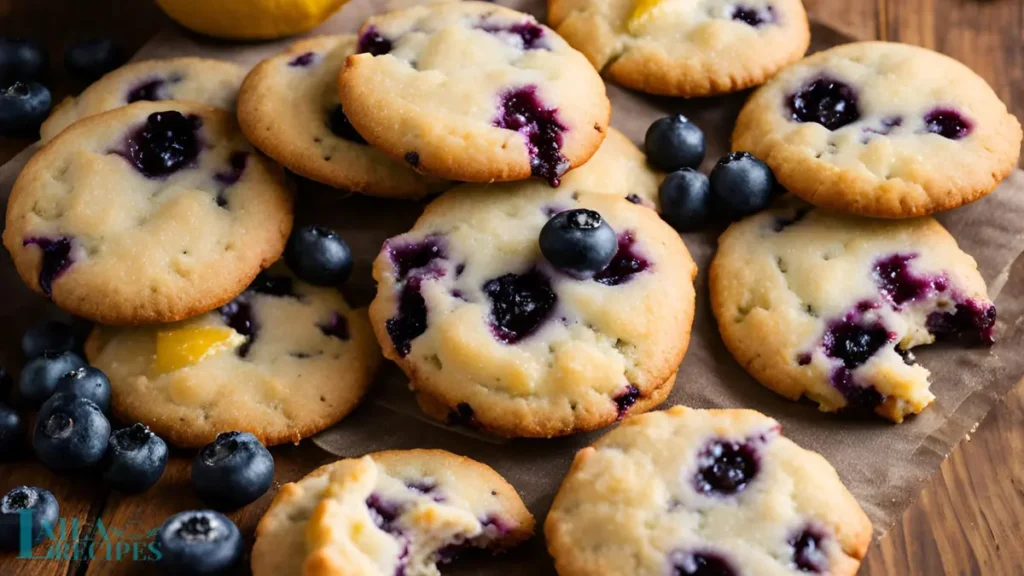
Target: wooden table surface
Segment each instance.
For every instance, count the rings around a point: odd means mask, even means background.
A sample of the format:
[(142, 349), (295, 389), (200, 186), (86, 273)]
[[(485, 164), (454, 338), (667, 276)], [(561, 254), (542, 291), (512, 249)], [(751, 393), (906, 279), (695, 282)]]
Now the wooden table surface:
[[(1024, 575), (1024, 381), (995, 409), (968, 440), (960, 444), (924, 488), (901, 522), (871, 548), (860, 573), (864, 576), (899, 575)], [(1024, 0), (804, 0), (812, 17), (860, 39), (882, 39), (929, 46), (963, 61), (986, 79), (1019, 118), (1024, 118)], [(149, 0), (0, 0), (0, 35), (29, 37), (46, 44), (52, 52), (51, 75), (47, 82), (59, 96), (80, 88), (66, 81), (59, 72), (63, 46), (71, 40), (105, 35), (115, 37), (129, 54), (168, 22)], [(99, 483), (87, 476), (59, 480), (35, 462), (0, 465), (0, 489), (22, 484), (53, 487), (64, 516), (74, 516), (94, 524), (99, 517), (106, 526), (133, 526), (145, 532), (176, 511), (202, 506), (188, 487), (189, 454), (176, 454), (158, 486), (141, 496), (129, 497), (103, 490)], [(152, 565), (140, 561), (18, 560), (12, 555), (0, 555), (0, 574), (60, 575), (65, 574), (152, 574)], [(295, 479), (332, 458), (308, 442), (300, 446), (274, 449), (278, 483)], [(270, 498), (270, 494), (232, 516), (249, 539)], [(0, 138), (0, 164), (10, 158), (29, 142)]]

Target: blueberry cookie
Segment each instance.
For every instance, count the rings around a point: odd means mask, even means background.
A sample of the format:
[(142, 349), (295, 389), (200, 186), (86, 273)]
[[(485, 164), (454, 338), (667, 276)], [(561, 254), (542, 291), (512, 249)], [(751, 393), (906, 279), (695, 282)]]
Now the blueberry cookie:
[(267, 445), (296, 442), (338, 422), (356, 406), (367, 391), (381, 359), (365, 310), (351, 310), (337, 289), (316, 287), (297, 280), (280, 265), (259, 275), (246, 291), (218, 310), (175, 324), (127, 328), (97, 327), (85, 346), (89, 362), (104, 372), (111, 381), (113, 410), (123, 422), (144, 422), (158, 434), (178, 446), (202, 446), (212, 441), (220, 431), (249, 431)]
[(1017, 165), (1022, 135), (1020, 124), (985, 81), (961, 63), (926, 49), (897, 43), (865, 42), (839, 46), (816, 54), (786, 69), (752, 96), (741, 111), (733, 134), (732, 149), (749, 151), (769, 164), (782, 186), (817, 206), (860, 215), (885, 218), (904, 218), (930, 214), (969, 203), (989, 193)]
[(550, 188), (540, 181), (489, 186), (463, 185), (431, 203), (410, 232), (388, 240), (373, 266), (379, 289), (370, 309), (371, 320), (386, 357), (400, 364), (430, 415), (468, 424), (505, 436), (547, 437), (594, 429), (611, 424), (628, 412), (643, 412), (661, 403), (674, 385), (673, 376), (687, 348), (694, 309), (695, 265), (678, 235), (651, 210), (614, 195)]
[(111, 72), (92, 84), (77, 97), (69, 97), (57, 106), (40, 128), (41, 141), (46, 144), (66, 127), (80, 119), (121, 107), (139, 101), (159, 101), (168, 100), (191, 101), (226, 110), (234, 110), (239, 87), (245, 74), (244, 69), (233, 63), (218, 60), (188, 57), (142, 61), (129, 64)]
[(357, 55), (349, 57), (339, 79), (340, 100), (355, 129), (374, 146), (423, 173), (453, 180), (480, 182), (520, 180), (535, 176), (556, 185), (564, 172), (589, 160), (604, 139), (611, 109), (602, 80), (586, 59), (549, 28), (538, 24), (531, 16), (485, 2), (459, 2), (416, 7), (369, 19), (360, 32)]
[(450, 562), (464, 550), (478, 548), (499, 551), (516, 545), (532, 536), (535, 522), (513, 487), (491, 468), (476, 461), (440, 450), (382, 451), (359, 458), (345, 459), (321, 467), (299, 481), (284, 485), (257, 526), (251, 564), (254, 576), (305, 575), (332, 576), (438, 576), (437, 564)]
[(645, 92), (672, 96), (695, 97), (733, 92), (761, 84), (782, 68), (802, 57), (809, 46), (810, 36), (807, 16), (801, 0), (552, 0), (548, 4), (549, 22), (570, 44), (584, 53), (594, 66), (616, 83)]
[(137, 103), (79, 121), (37, 152), (15, 182), (8, 204), (3, 241), (25, 283), (71, 313), (106, 324), (139, 324), (173, 322), (204, 313), (231, 300), (264, 268), (280, 257), (292, 225), (293, 197), (281, 169), (258, 154), (244, 138), (231, 113), (194, 103), (170, 101)]
[(709, 271), (712, 307), (725, 344), (743, 367), (765, 386), (792, 400), (807, 396), (824, 411), (873, 412), (900, 423), (905, 415), (919, 413), (935, 399), (929, 389), (929, 371), (915, 362), (911, 348), (941, 339), (971, 344), (993, 343), (996, 312), (973, 258), (960, 250), (952, 236), (933, 218), (881, 221), (836, 214), (795, 202), (754, 216), (732, 225), (719, 239), (719, 248)]
[(647, 161), (646, 155), (625, 135), (613, 127), (609, 127), (604, 141), (591, 160), (582, 166), (566, 173), (562, 178), (561, 187), (575, 191), (613, 194), (625, 198), (631, 202), (653, 208), (659, 205), (658, 188), (665, 175), (651, 166)]
[(415, 198), (438, 192), (447, 186), (444, 181), (421, 176), (404, 162), (400, 163), (368, 145), (349, 122), (337, 98), (337, 76), (347, 57), (357, 50), (357, 36), (342, 35), (318, 37), (298, 42), (283, 53), (262, 62), (246, 77), (239, 96), (238, 114), (240, 125), (247, 138), (263, 151), (296, 173), (336, 188), (379, 196)]
[(828, 462), (818, 454), (804, 449), (783, 436), (777, 421), (752, 410), (693, 410), (678, 405), (669, 410), (628, 418), (620, 427), (578, 453), (555, 498), (544, 527), (548, 545), (560, 576), (797, 576), (803, 573), (854, 576), (871, 540), (871, 523)]

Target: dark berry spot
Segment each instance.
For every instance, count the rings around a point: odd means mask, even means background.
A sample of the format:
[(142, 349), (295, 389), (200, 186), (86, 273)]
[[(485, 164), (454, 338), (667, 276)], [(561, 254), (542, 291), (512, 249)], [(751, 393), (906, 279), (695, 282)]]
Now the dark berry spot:
[(240, 297), (239, 298), (221, 307), (219, 310), (222, 320), (231, 328), (247, 339), (238, 349), (237, 354), (241, 357), (246, 357), (252, 345), (258, 327), (254, 318), (251, 304)]
[(38, 499), (36, 491), (22, 486), (11, 491), (4, 497), (0, 506), (0, 512), (7, 514), (14, 514), (21, 510), (27, 510), (32, 508)]
[(787, 228), (802, 221), (810, 212), (811, 208), (807, 207), (803, 207), (793, 211), (792, 215), (786, 216), (778, 216), (775, 218), (773, 230), (777, 233), (781, 232)]
[(771, 6), (760, 8), (742, 5), (735, 5), (730, 12), (730, 17), (732, 20), (742, 22), (753, 27), (757, 27), (766, 24), (775, 22), (775, 16), (773, 7)]
[(115, 434), (111, 435), (110, 442), (117, 445), (118, 448), (126, 452), (135, 452), (147, 444), (154, 435), (145, 424), (137, 423)]
[(499, 341), (508, 344), (514, 344), (536, 331), (548, 318), (556, 303), (557, 298), (551, 287), (549, 279), (536, 269), (521, 275), (507, 274), (484, 283), (483, 290), (491, 301), (491, 316), (490, 320), (492, 332)]
[(614, 397), (614, 401), (617, 407), (618, 413), (618, 418), (621, 420), (640, 397), (640, 390), (633, 385), (628, 385), (623, 392)]
[(870, 414), (885, 401), (885, 396), (872, 386), (862, 386), (855, 382), (851, 370), (843, 366), (834, 369), (831, 379), (833, 386), (846, 398), (847, 404), (841, 409), (845, 413), (857, 415)]
[(425, 301), (420, 292), (420, 278), (413, 278), (406, 283), (401, 292), (397, 314), (386, 321), (385, 326), (395, 348), (401, 357), (405, 357), (410, 352), (412, 341), (424, 333), (427, 327), (427, 310)]
[(344, 341), (349, 339), (350, 335), (347, 319), (339, 313), (334, 312), (330, 321), (324, 324), (317, 325), (324, 335), (336, 338)]
[(392, 50), (393, 46), (392, 42), (379, 33), (375, 26), (371, 26), (363, 32), (359, 39), (357, 53), (368, 53), (374, 56), (380, 56), (388, 53)]
[(367, 499), (366, 505), (374, 522), (377, 527), (386, 532), (397, 536), (401, 534), (401, 529), (394, 525), (395, 520), (400, 516), (401, 512), (398, 505), (394, 503), (386, 501), (377, 494), (373, 494)]
[(300, 55), (289, 61), (288, 66), (293, 67), (305, 67), (310, 65), (314, 60), (317, 54), (313, 52), (307, 52)]
[(948, 139), (957, 140), (966, 137), (971, 131), (973, 127), (972, 123), (956, 110), (940, 108), (929, 112), (924, 118), (925, 125), (928, 132), (939, 135)]
[(632, 193), (626, 196), (626, 200), (634, 204), (643, 205), (643, 199), (639, 195)]
[(607, 286), (617, 286), (629, 281), (632, 277), (650, 268), (650, 262), (640, 256), (634, 251), (635, 237), (632, 231), (627, 231), (618, 237), (618, 250), (611, 262), (606, 268), (594, 275), (593, 279), (598, 282)]
[(561, 154), (562, 133), (569, 129), (558, 121), (557, 108), (547, 108), (541, 102), (536, 93), (537, 87), (532, 85), (514, 89), (502, 94), (497, 115), (493, 122), (494, 126), (518, 132), (526, 138), (528, 151), (531, 159), (531, 171), (534, 176), (547, 181), (553, 186), (560, 184), (560, 176), (568, 170), (570, 162)]
[(249, 153), (245, 151), (235, 151), (229, 157), (229, 168), (223, 172), (215, 174), (214, 179), (218, 182), (226, 186), (230, 186), (238, 182), (241, 178), (247, 164)]
[(183, 540), (193, 542), (210, 542), (215, 540), (220, 537), (220, 532), (219, 528), (208, 516), (196, 514), (191, 516), (181, 523), (177, 530), (176, 535)]
[(420, 160), (419, 153), (412, 151), (414, 152), (407, 152), (404, 156), (405, 161), (409, 164), (414, 167), (418, 166)]
[(166, 81), (162, 79), (154, 79), (138, 86), (128, 92), (126, 99), (128, 103), (132, 103), (140, 101), (158, 101), (168, 99), (167, 95), (163, 93), (162, 89), (166, 85)]
[(733, 569), (731, 564), (724, 558), (718, 554), (710, 552), (693, 553), (675, 552), (669, 557), (672, 564), (671, 576), (736, 576), (737, 572)]
[(23, 246), (36, 245), (42, 250), (42, 261), (38, 278), (38, 283), (44, 295), (48, 297), (52, 296), (52, 285), (74, 262), (70, 255), (72, 244), (71, 238), (62, 237), (57, 239), (37, 238), (28, 238), (23, 241)]
[(418, 242), (413, 242), (402, 244), (391, 241), (387, 242), (385, 249), (387, 250), (390, 258), (395, 267), (398, 282), (405, 280), (413, 272), (427, 267), (436, 260), (446, 258), (445, 245), (444, 240), (441, 236), (431, 235)]
[(728, 496), (742, 491), (756, 476), (760, 469), (756, 449), (752, 441), (740, 442), (720, 440), (712, 442), (702, 450), (697, 459), (698, 469), (694, 479), (697, 492), (708, 495)]
[(791, 539), (789, 543), (793, 548), (793, 562), (798, 570), (805, 572), (822, 573), (828, 568), (828, 559), (821, 546), (825, 536), (814, 528), (808, 527)]
[(877, 262), (873, 270), (873, 279), (883, 294), (895, 305), (899, 306), (907, 302), (919, 300), (933, 295), (937, 292), (944, 292), (948, 287), (948, 279), (943, 276), (929, 277), (922, 277), (915, 274), (910, 270), (910, 261), (916, 258), (917, 254), (895, 254)]
[(956, 304), (952, 311), (938, 311), (930, 313), (926, 320), (926, 328), (940, 340), (955, 341), (970, 345), (992, 345), (995, 340), (995, 333), (996, 309), (994, 305), (980, 303), (974, 300), (969, 300)]
[(290, 277), (273, 275), (266, 272), (260, 272), (247, 289), (247, 291), (271, 296), (282, 297), (295, 297), (293, 280)]
[(447, 422), (452, 425), (472, 426), (475, 422), (475, 412), (469, 403), (458, 403), (454, 410), (450, 411), (447, 418)]
[(895, 350), (900, 357), (902, 358), (905, 364), (911, 366), (916, 363), (916, 358), (911, 350), (905, 349), (899, 346), (895, 346)]
[(145, 124), (128, 138), (127, 156), (136, 168), (145, 175), (152, 178), (166, 176), (193, 163), (199, 155), (200, 145), (197, 130), (202, 126), (202, 120), (196, 116), (187, 117), (176, 111), (150, 113)]
[(367, 144), (366, 140), (357, 132), (350, 122), (341, 105), (339, 103), (331, 112), (329, 116), (328, 123), (331, 131), (337, 136), (343, 139), (360, 144)]
[(829, 357), (840, 359), (845, 367), (852, 370), (865, 363), (883, 347), (892, 340), (893, 336), (883, 325), (877, 322), (864, 326), (856, 323), (852, 313), (841, 321), (833, 323), (826, 332), (823, 341), (825, 352)]
[(799, 122), (816, 122), (830, 130), (836, 130), (860, 119), (860, 114), (854, 89), (848, 85), (835, 79), (824, 77), (813, 81), (788, 99), (792, 119)]
[(802, 353), (797, 357), (798, 365), (803, 366), (809, 365), (812, 361), (812, 355), (809, 353)]
[(521, 23), (511, 24), (504, 24), (485, 22), (480, 23), (477, 28), (484, 31), (501, 37), (514, 38), (518, 46), (525, 50), (542, 49), (549, 49), (544, 36), (544, 28), (533, 21), (526, 21)]
[(863, 128), (864, 132), (869, 134), (888, 135), (896, 128), (900, 127), (903, 122), (903, 118), (900, 116), (891, 116), (882, 119), (880, 122), (880, 127), (867, 126)]

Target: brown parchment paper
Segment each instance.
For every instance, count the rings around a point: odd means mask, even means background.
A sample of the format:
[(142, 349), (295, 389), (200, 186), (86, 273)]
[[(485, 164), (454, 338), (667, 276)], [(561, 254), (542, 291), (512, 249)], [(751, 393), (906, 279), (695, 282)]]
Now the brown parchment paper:
[[(698, 303), (690, 348), (681, 367), (674, 390), (664, 407), (680, 404), (696, 407), (741, 407), (757, 409), (781, 421), (785, 434), (805, 447), (821, 452), (834, 466), (874, 522), (878, 534), (893, 524), (953, 447), (1024, 374), (1024, 258), (1024, 172), (1017, 171), (987, 198), (939, 217), (966, 250), (976, 258), (998, 309), (998, 343), (993, 348), (966, 350), (941, 344), (914, 350), (920, 362), (931, 370), (936, 402), (922, 414), (898, 426), (879, 420), (850, 420), (819, 413), (813, 405), (790, 402), (761, 387), (745, 373), (724, 348), (708, 305), (706, 272), (719, 230), (683, 235), (701, 272), (697, 279)], [(343, 422), (313, 439), (319, 446), (343, 458), (377, 450), (422, 447), (443, 448), (486, 462), (500, 472), (519, 490), (533, 513), (542, 521), (575, 452), (598, 437), (601, 432), (554, 440), (503, 440), (437, 424), (420, 414), (401, 371), (388, 363), (369, 399)], [(331, 225), (340, 230), (353, 249), (357, 266), (345, 291), (352, 302), (365, 306), (375, 293), (369, 267), (385, 238), (408, 230), (424, 204), (366, 198), (307, 184), (300, 189), (298, 221)], [(692, 101), (647, 96), (609, 85), (614, 125), (639, 144), (649, 123), (671, 112), (682, 112), (702, 126), (709, 140), (705, 170), (726, 151), (733, 122), (746, 94)], [(0, 257), (0, 344), (4, 362), (16, 360), (19, 334), (42, 315), (54, 313), (52, 307), (21, 284), (5, 250)], [(228, 59), (250, 65), (288, 45), (291, 41), (238, 45), (201, 38), (175, 28), (158, 35), (136, 58), (194, 55)], [(540, 534), (529, 544), (497, 559), (462, 560), (446, 570), (447, 574), (554, 574)], [(387, 1), (354, 0), (314, 33), (354, 32), (371, 13), (387, 9)], [(34, 147), (0, 168), (0, 196), (5, 201), (16, 176)], [(837, 32), (815, 24), (812, 50), (849, 41)], [(514, 0), (501, 2), (544, 19), (544, 0)], [(409, 4), (418, 0), (392, 0), (391, 4)]]

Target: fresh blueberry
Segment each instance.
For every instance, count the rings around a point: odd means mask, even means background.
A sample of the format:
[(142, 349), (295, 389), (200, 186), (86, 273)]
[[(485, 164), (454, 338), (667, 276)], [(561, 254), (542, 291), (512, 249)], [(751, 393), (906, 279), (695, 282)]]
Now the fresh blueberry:
[(5, 88), (0, 89), (0, 136), (26, 136), (33, 135), (49, 113), (52, 106), (51, 94), (47, 88), (35, 82), (24, 82), (18, 81)]
[(20, 451), (25, 434), (25, 422), (17, 411), (4, 404), (0, 404), (0, 459), (5, 459), (17, 454)]
[(284, 256), (287, 264), (294, 274), (304, 281), (317, 286), (337, 286), (345, 282), (351, 274), (353, 262), (351, 251), (346, 243), (332, 230), (318, 226), (307, 225), (294, 230), (287, 243)]
[(31, 544), (34, 546), (42, 541), (48, 533), (52, 533), (59, 519), (59, 505), (53, 494), (42, 488), (26, 486), (18, 486), (5, 494), (0, 501), (0, 549), (11, 551), (19, 550), (21, 537), (21, 517), (27, 512), (31, 517)]
[(28, 40), (18, 39), (0, 38), (0, 83), (5, 85), (18, 80), (36, 80), (42, 76), (48, 65), (48, 56), (37, 43)]
[(257, 499), (269, 489), (274, 477), (274, 460), (270, 453), (254, 435), (244, 432), (227, 432), (218, 435), (216, 439), (201, 450), (194, 461), (191, 472), (191, 484), (202, 500), (216, 509), (225, 510), (237, 509)]
[(156, 539), (161, 555), (158, 563), (165, 573), (177, 576), (202, 576), (226, 573), (229, 569), (238, 564), (243, 552), (243, 542), (239, 530), (232, 521), (220, 513), (210, 510), (182, 512), (171, 517), (160, 527)]
[(123, 64), (123, 56), (120, 47), (115, 44), (113, 40), (105, 38), (100, 38), (82, 41), (69, 45), (65, 52), (65, 65), (71, 74), (90, 83)]
[(98, 406), (90, 400), (69, 394), (57, 394), (45, 402), (38, 413), (33, 438), (33, 446), (38, 458), (47, 468), (57, 471), (80, 469), (92, 466), (99, 462), (106, 451), (110, 434), (110, 424)]
[(40, 405), (54, 394), (61, 377), (72, 371), (85, 367), (86, 363), (81, 357), (72, 352), (44, 352), (42, 356), (33, 359), (24, 366), (21, 373), (19, 383), (19, 393), (31, 406), (35, 407)]
[(75, 333), (71, 325), (57, 321), (45, 321), (32, 327), (23, 334), (21, 344), (25, 357), (30, 360), (39, 357), (45, 352), (61, 353), (75, 350), (77, 343)]
[(680, 113), (656, 120), (648, 129), (645, 136), (645, 151), (649, 162), (661, 170), (669, 172), (685, 168), (698, 168), (706, 153), (705, 136), (701, 129)]
[(698, 229), (706, 224), (712, 211), (712, 200), (709, 180), (707, 176), (690, 168), (684, 168), (668, 175), (659, 187), (659, 198), (661, 207), (662, 217), (678, 231), (686, 232)]
[(581, 278), (588, 278), (608, 266), (618, 249), (618, 242), (616, 234), (598, 212), (586, 209), (575, 209), (558, 213), (551, 217), (540, 232), (539, 243), (542, 254), (555, 268)]
[(768, 207), (775, 191), (776, 180), (772, 171), (765, 163), (746, 152), (733, 152), (720, 159), (711, 172), (709, 180), (713, 207), (719, 216), (732, 220), (760, 211)]
[(109, 412), (110, 407), (111, 389), (110, 382), (103, 372), (94, 367), (86, 366), (72, 371), (64, 375), (58, 380), (55, 393), (69, 393), (92, 401), (105, 413)]
[(166, 443), (143, 424), (137, 423), (129, 427), (114, 431), (110, 436), (108, 447), (100, 466), (104, 480), (117, 490), (129, 493), (141, 493), (155, 485), (164, 472), (168, 457), (168, 449)]
[(153, 113), (148, 116), (145, 124), (128, 138), (128, 157), (139, 171), (151, 178), (163, 177), (175, 172), (196, 160), (201, 146), (196, 132), (201, 125), (201, 119), (195, 116), (187, 117), (177, 111), (171, 110)]

